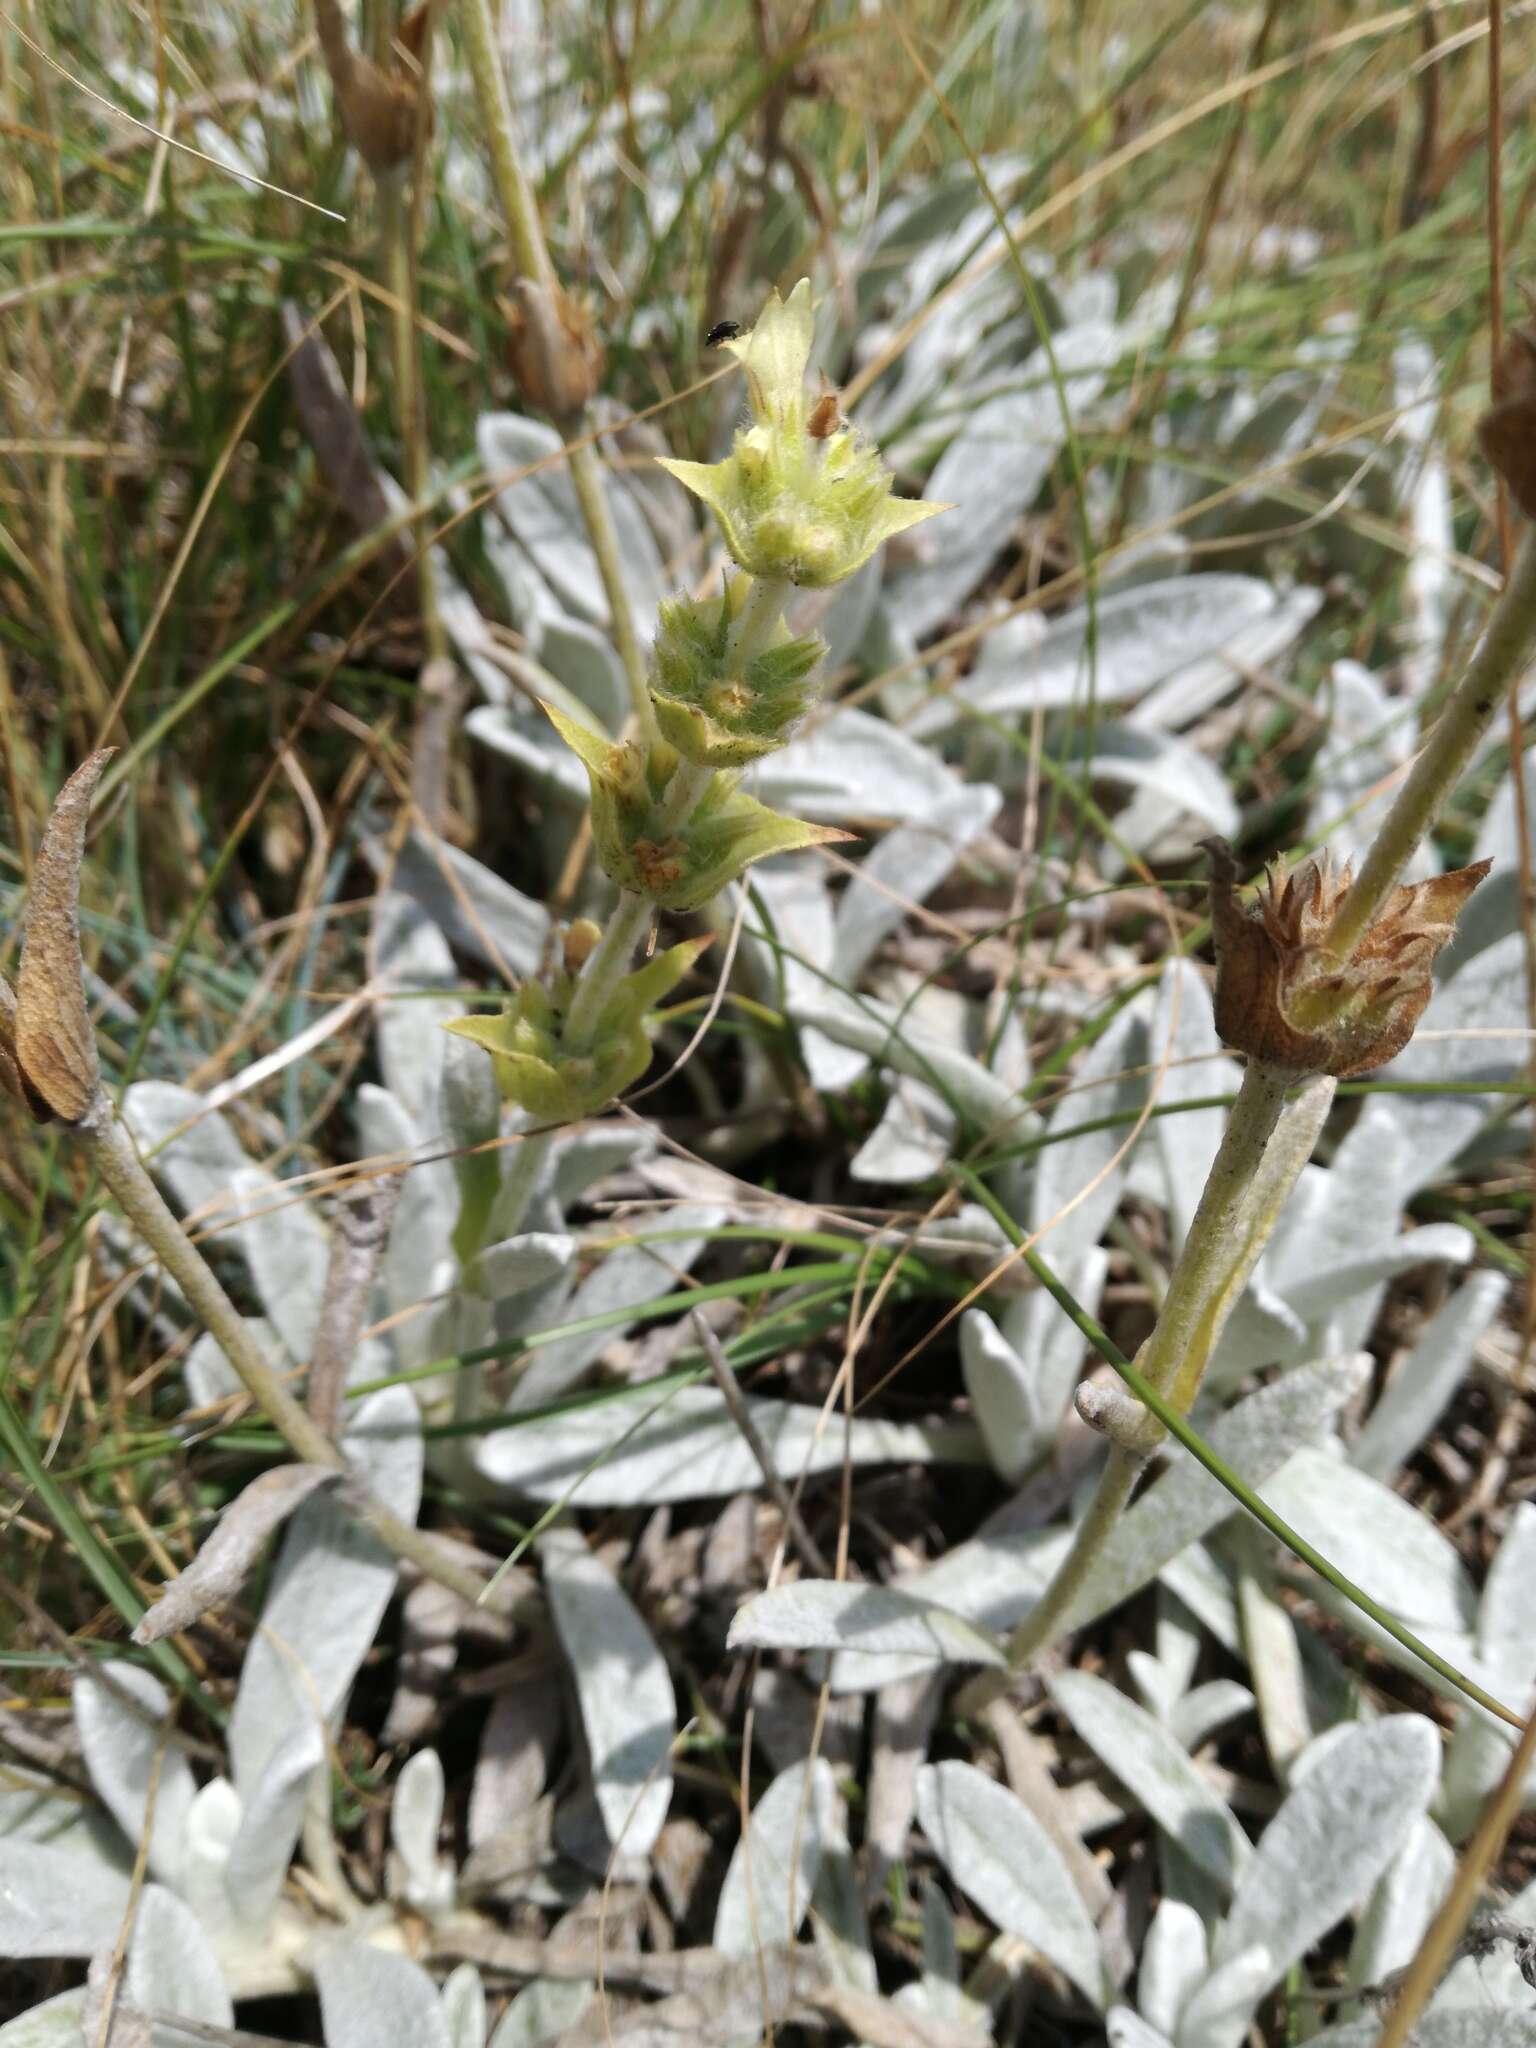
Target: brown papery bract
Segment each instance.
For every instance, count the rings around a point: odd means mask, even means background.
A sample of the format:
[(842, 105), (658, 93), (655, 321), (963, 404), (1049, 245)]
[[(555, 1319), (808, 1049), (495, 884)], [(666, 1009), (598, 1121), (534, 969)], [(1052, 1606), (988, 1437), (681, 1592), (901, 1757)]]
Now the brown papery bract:
[(1432, 992), (1432, 961), (1453, 935), (1459, 913), (1492, 864), (1487, 861), (1393, 891), (1346, 961), (1326, 945), (1333, 918), (1352, 881), (1351, 869), (1335, 870), (1325, 854), (1305, 861), (1285, 877), (1272, 870), (1251, 906), (1244, 907), (1235, 894), (1235, 862), (1224, 841), (1205, 841), (1212, 860), (1211, 909), (1217, 959), (1216, 1024), (1223, 1041), (1240, 1052), (1285, 1069), (1349, 1078), (1385, 1064), (1407, 1044)]
[(93, 753), (69, 779), (54, 804), (38, 855), (28, 902), (15, 1005), (13, 1057), (22, 1089), (41, 1099), (52, 1113), (71, 1123), (81, 1119), (99, 1089), (99, 1065), (83, 977), (78, 914), (79, 883), (85, 832), (94, 790), (114, 749)]

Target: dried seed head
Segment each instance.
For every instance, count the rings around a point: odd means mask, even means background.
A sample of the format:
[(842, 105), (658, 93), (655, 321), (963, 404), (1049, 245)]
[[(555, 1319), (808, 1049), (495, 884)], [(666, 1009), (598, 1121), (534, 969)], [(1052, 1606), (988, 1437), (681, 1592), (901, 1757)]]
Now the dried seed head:
[(337, 0), (315, 0), (318, 40), (332, 81), (338, 113), (347, 137), (377, 179), (397, 170), (414, 155), (424, 80), (429, 7), (423, 4), (401, 21), (393, 42), (390, 68), (385, 69), (351, 47)]
[(1478, 423), (1477, 432), (1480, 447), (1492, 467), (1504, 479), (1517, 505), (1529, 516), (1536, 517), (1536, 326), (1515, 327), (1507, 336), (1492, 374), (1494, 404)]
[(46, 1104), (28, 1086), (19, 1064), (16, 1051), (16, 998), (8, 982), (0, 975), (0, 1089), (22, 1104), (37, 1121), (48, 1121), (52, 1115)]
[(598, 389), (605, 361), (603, 347), (595, 335), (588, 313), (557, 286), (552, 293), (536, 281), (519, 278), (514, 286), (515, 300), (508, 313), (508, 360), (521, 393), (531, 406), (555, 419), (568, 417), (588, 404)]
[(93, 1103), (99, 1088), (99, 1066), (83, 978), (78, 915), (79, 880), (86, 824), (95, 787), (114, 749), (94, 752), (66, 783), (55, 803), (39, 851), (29, 896), (15, 1002), (13, 1059), (25, 1099), (40, 1098), (50, 1112), (71, 1123), (79, 1120)]
[(1211, 906), (1217, 961), (1216, 1028), (1228, 1046), (1287, 1069), (1346, 1078), (1372, 1070), (1393, 1058), (1408, 1041), (1431, 995), (1433, 959), (1454, 934), (1456, 918), (1492, 864), (1488, 860), (1421, 883), (1396, 887), (1347, 960), (1332, 952), (1325, 941), (1352, 881), (1351, 870), (1334, 871), (1325, 855), (1306, 860), (1286, 877), (1272, 870), (1254, 902), (1245, 908), (1235, 896), (1235, 862), (1224, 841), (1205, 841), (1212, 863)]

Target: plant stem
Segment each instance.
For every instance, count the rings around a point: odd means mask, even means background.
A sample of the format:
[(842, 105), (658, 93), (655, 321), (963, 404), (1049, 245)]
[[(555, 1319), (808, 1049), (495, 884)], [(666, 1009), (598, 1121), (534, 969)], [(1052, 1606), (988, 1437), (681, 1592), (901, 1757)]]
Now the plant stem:
[(1528, 531), (1469, 669), (1445, 706), (1377, 834), (1353, 884), (1335, 916), (1326, 944), (1341, 960), (1349, 957), (1456, 787), (1508, 690), (1517, 683), (1536, 650), (1536, 531)]
[[(411, 212), (404, 193), (405, 167), (376, 180), (380, 214), (380, 237), (385, 281), (389, 294), (396, 425), (401, 439), (403, 484), (412, 502), (424, 505), (430, 494), (430, 466), (415, 319), (415, 272), (410, 234)], [(423, 634), (428, 660), (448, 654), (448, 639), (438, 610), (430, 517), (423, 511), (413, 523), (416, 579)]]
[[(132, 1139), (105, 1093), (100, 1093), (76, 1128), (89, 1146), (98, 1171), (129, 1221), (150, 1246), (241, 1379), (247, 1391), (299, 1460), (347, 1473), (351, 1470), (337, 1445), (314, 1422), (256, 1346), (238, 1310), (162, 1198), (140, 1159)], [(446, 1556), (430, 1535), (405, 1522), (355, 1482), (343, 1494), (356, 1515), (386, 1549), (472, 1604), (485, 1589), (486, 1579)]]
[[(1073, 1534), (1071, 1546), (1036, 1605), (1011, 1633), (1006, 1646), (1009, 1675), (1021, 1672), (1052, 1643), (1116, 1525), (1144, 1465), (1145, 1457), (1113, 1444), (1090, 1501)], [(990, 1674), (997, 1682), (989, 1689), (996, 1695), (1006, 1688), (1006, 1679), (1002, 1673)]]
[[(546, 293), (552, 307), (559, 287), (543, 230), (537, 199), (522, 165), (515, 120), (497, 45), (489, 0), (464, 0), (460, 10), (465, 51), (487, 137), (493, 179), (519, 273)], [(576, 414), (555, 422), (566, 442), (569, 472), (608, 601), (613, 638), (628, 680), (633, 714), (643, 742), (649, 744), (657, 736), (647, 688), (646, 668), (622, 571), (622, 559), (598, 457), (590, 439), (591, 423), (585, 407)]]
[(1239, 1232), (1241, 1216), (1296, 1075), (1255, 1060), (1248, 1064), (1186, 1239), (1173, 1268), (1157, 1322), (1138, 1362), (1143, 1373), (1160, 1392), (1175, 1391), (1175, 1405), (1187, 1413), (1235, 1293), (1252, 1265), (1249, 1259), (1240, 1274), (1233, 1273), (1234, 1253), (1242, 1250)]
[(650, 923), (655, 908), (648, 898), (622, 890), (615, 910), (606, 923), (604, 933), (583, 967), (562, 1036), (567, 1049), (577, 1052), (589, 1051), (606, 1004), (630, 963), (635, 947)]
[(785, 607), (792, 587), (786, 579), (767, 577), (747, 577), (748, 589), (740, 612), (731, 625), (727, 641), (725, 660), (728, 671), (740, 670), (772, 641), (782, 621)]
[[(1249, 1064), (1184, 1245), (1175, 1264), (1155, 1329), (1137, 1360), (1138, 1370), (1155, 1392), (1169, 1397), (1180, 1414), (1188, 1412), (1229, 1312), (1268, 1235), (1268, 1227), (1254, 1228), (1256, 1204), (1269, 1227), (1310, 1153), (1317, 1093), (1310, 1091), (1292, 1108), (1307, 1125), (1306, 1143), (1288, 1149), (1282, 1188), (1262, 1171), (1295, 1075), (1261, 1062)], [(1144, 1457), (1115, 1444), (1066, 1555), (1037, 1604), (1011, 1634), (1007, 1647), (1009, 1672), (1017, 1674), (1053, 1642), (1112, 1533), (1144, 1462)]]
[(537, 202), (523, 170), (517, 146), (515, 123), (497, 45), (490, 0), (462, 0), (459, 12), (466, 56), (486, 130), (493, 178), (512, 245), (515, 264), (522, 275), (552, 291), (556, 281), (544, 238)]

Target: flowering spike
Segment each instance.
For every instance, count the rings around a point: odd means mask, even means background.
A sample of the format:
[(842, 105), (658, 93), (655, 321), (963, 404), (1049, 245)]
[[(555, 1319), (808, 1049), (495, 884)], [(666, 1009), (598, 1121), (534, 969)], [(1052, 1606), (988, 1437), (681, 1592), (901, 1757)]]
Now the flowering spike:
[(739, 790), (733, 773), (711, 776), (687, 819), (673, 819), (664, 798), (678, 755), (664, 743), (643, 751), (635, 742), (610, 743), (546, 705), (553, 723), (587, 768), (591, 789), (591, 820), (594, 846), (606, 873), (620, 887), (675, 913), (698, 909), (758, 859), (850, 837), (844, 832), (784, 817)]
[(685, 760), (699, 766), (736, 769), (781, 747), (811, 702), (813, 673), (825, 649), (817, 636), (792, 636), (783, 625), (774, 643), (737, 664), (730, 659), (730, 635), (737, 594), (745, 591), (746, 579), (737, 577), (719, 601), (699, 601), (683, 594), (662, 602), (652, 667), (651, 696), (660, 732)]
[(808, 282), (802, 280), (785, 302), (774, 292), (750, 335), (724, 343), (744, 366), (754, 424), (737, 432), (730, 456), (716, 464), (665, 460), (662, 466), (713, 509), (732, 557), (750, 574), (818, 588), (844, 580), (864, 564), (885, 539), (947, 508), (940, 505), (892, 497), (892, 478), (875, 449), (851, 427), (837, 427), (820, 400), (808, 407), (805, 383), (814, 327)]

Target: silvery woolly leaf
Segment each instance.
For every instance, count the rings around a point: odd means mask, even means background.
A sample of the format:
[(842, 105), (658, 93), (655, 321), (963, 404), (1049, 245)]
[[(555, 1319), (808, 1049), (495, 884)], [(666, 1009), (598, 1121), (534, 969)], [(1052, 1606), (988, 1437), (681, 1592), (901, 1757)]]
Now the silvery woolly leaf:
[(1022, 1800), (969, 1764), (950, 1761), (924, 1767), (918, 1778), (917, 1808), (920, 1825), (954, 1882), (1001, 1931), (1021, 1937), (1061, 1970), (1098, 2011), (1105, 2006), (1110, 1989), (1096, 1932), (1057, 1848)]
[(452, 2048), (447, 2023), (435, 1985), (422, 1967), (404, 1957), (369, 1946), (348, 1943), (323, 1950), (314, 1965), (326, 2048)]
[[(1186, 726), (1231, 693), (1249, 675), (1288, 650), (1321, 607), (1322, 592), (1301, 587), (1276, 595), (1273, 605), (1242, 624), (1232, 627), (1220, 641), (1219, 651), (1182, 661), (1127, 712), (1128, 723), (1172, 731)], [(1185, 580), (1195, 587), (1214, 579), (1199, 575)]]
[[(655, 1243), (619, 1243), (577, 1287), (561, 1315), (568, 1322), (640, 1307), (672, 1293), (702, 1253), (709, 1234), (724, 1221), (725, 1212), (713, 1204), (682, 1204), (654, 1215), (625, 1219), (635, 1237), (653, 1237)], [(509, 1414), (545, 1404), (575, 1384), (624, 1329), (618, 1323), (542, 1345), (532, 1356), (517, 1382), (508, 1405)], [(494, 1438), (486, 1438), (478, 1456), (481, 1468), (494, 1476), (488, 1454)]]
[[(547, 940), (551, 919), (542, 904), (526, 896), (485, 865), (447, 843), (413, 831), (397, 855), (393, 873), (393, 887), (416, 903), (453, 948), (506, 980), (537, 971)], [(540, 716), (538, 727), (548, 731), (548, 722)]]
[(834, 1825), (837, 1796), (831, 1767), (819, 1757), (812, 1764), (797, 1763), (778, 1775), (752, 1809), (721, 1886), (712, 1945), (722, 1957), (747, 1957), (791, 1942), (803, 1919), (815, 1887), (825, 1840)]
[[(762, 1471), (715, 1387), (695, 1385), (659, 1391), (643, 1385), (598, 1400), (574, 1402), (554, 1414), (532, 1417), (488, 1435), (477, 1458), (480, 1471), (493, 1483), (537, 1501), (570, 1501), (586, 1507), (645, 1506), (758, 1491), (762, 1484)], [(846, 1449), (854, 1464), (934, 1462), (937, 1447), (920, 1426), (859, 1417), (829, 1424), (818, 1407), (748, 1396), (745, 1403), (784, 1478), (841, 1468)]]
[(472, 1963), (464, 1963), (453, 1969), (442, 1987), (441, 2002), (450, 2048), (485, 2048), (487, 2018), (485, 1992), (478, 1971)]
[(79, 1672), (73, 1687), (74, 1718), (93, 1785), (131, 1844), (139, 1845), (147, 1823), (151, 1825), (149, 1869), (166, 1884), (177, 1885), (181, 1874), (185, 1822), (197, 1788), (190, 1768), (169, 1724), (170, 1698), (162, 1684), (142, 1668), (119, 1661), (106, 1670)]
[(563, 1212), (569, 1209), (596, 1182), (653, 1152), (656, 1138), (649, 1126), (637, 1128), (627, 1123), (602, 1123), (558, 1136), (552, 1148), (554, 1194)]
[(672, 1791), (670, 1750), (678, 1729), (676, 1700), (667, 1664), (640, 1615), (618, 1583), (574, 1529), (555, 1528), (540, 1539), (539, 1552), (551, 1615), (571, 1670), (587, 1742), (595, 1797), (610, 1844), (624, 1858), (647, 1857), (666, 1817)]
[(199, 1789), (189, 1810), (185, 1830), (185, 1851), (179, 1891), (201, 1922), (216, 1937), (236, 1916), (224, 1881), (229, 1855), (238, 1835), (242, 1816), (239, 1800), (227, 1778), (214, 1778)]
[(1106, 2048), (1174, 2048), (1174, 2044), (1164, 2032), (1149, 2024), (1129, 2007), (1113, 2007), (1106, 2017)]
[[(1474, 1626), (1475, 1598), (1469, 1577), (1456, 1549), (1431, 1520), (1388, 1487), (1321, 1450), (1304, 1447), (1262, 1489), (1269, 1505), (1371, 1596), (1419, 1634), (1468, 1644)], [(1351, 1626), (1367, 1622), (1358, 1610), (1346, 1604), (1338, 1610)], [(1318, 1597), (1333, 1600), (1331, 1589), (1319, 1585)]]
[[(800, 1001), (814, 1011), (823, 989), (837, 987), (832, 971), (834, 912), (826, 878), (816, 864), (792, 860), (783, 864), (763, 863), (752, 872), (750, 892), (752, 903), (741, 941), (765, 988), (781, 990), (786, 1007), (793, 1016)], [(831, 1093), (850, 1086), (868, 1067), (868, 1055), (831, 1040), (809, 1023), (799, 1024), (800, 1051), (813, 1086)]]
[[(1536, 2020), (1528, 2010), (1491, 2010), (1484, 1995), (1475, 2009), (1432, 2011), (1418, 2020), (1413, 2031), (1413, 2048), (1536, 2048)], [(1377, 2017), (1330, 2029), (1314, 2037), (1315, 2048), (1374, 2048), (1381, 2035), (1382, 2021)]]
[(950, 808), (959, 785), (957, 779), (931, 752), (890, 722), (853, 707), (830, 712), (752, 769), (743, 783), (760, 802), (813, 822), (842, 823), (864, 819), (887, 819), (905, 826), (930, 825)]
[(1182, 2013), (1177, 2038), (1178, 2048), (1240, 2048), (1247, 2034), (1253, 2010), (1277, 1972), (1269, 1948), (1257, 1942), (1237, 1952), (1216, 1967), (1192, 1993)]
[(1167, 1896), (1159, 1902), (1150, 1924), (1140, 1960), (1137, 1995), (1141, 2014), (1150, 2025), (1170, 2037), (1176, 2032), (1179, 2016), (1192, 1991), (1208, 1971), (1208, 1945), (1204, 1923), (1191, 1907)]
[[(230, 1600), (244, 1583), (271, 1534), (319, 1487), (335, 1482), (337, 1472), (325, 1466), (296, 1464), (276, 1467), (258, 1476), (224, 1510), (192, 1561), (147, 1611), (133, 1631), (133, 1641), (146, 1645), (190, 1627), (200, 1616)], [(77, 1719), (81, 1702), (76, 1688)]]
[(1095, 733), (1093, 754), (1083, 771), (1088, 777), (1136, 791), (1137, 803), (1117, 819), (1117, 834), (1135, 849), (1191, 851), (1203, 834), (1234, 835), (1241, 816), (1223, 772), (1195, 747), (1171, 735), (1123, 723), (1101, 724)]
[(1378, 1984), (1412, 1961), (1449, 1887), (1455, 1868), (1455, 1854), (1446, 1838), (1428, 1817), (1418, 1816), (1402, 1848), (1377, 1883), (1359, 1920), (1349, 1957), (1348, 1982), (1359, 1984)]
[(494, 1303), (558, 1278), (567, 1271), (577, 1252), (576, 1240), (560, 1233), (526, 1232), (485, 1247), (471, 1261), (464, 1273), (464, 1284), (475, 1293)]
[(1418, 1715), (1394, 1715), (1370, 1725), (1349, 1728), (1293, 1786), (1278, 1814), (1269, 1822), (1238, 1883), (1231, 1910), (1216, 1938), (1212, 1959), (1219, 1967), (1260, 1943), (1270, 1952), (1270, 1968), (1254, 1994), (1254, 2004), (1344, 1915), (1362, 1905), (1373, 1885), (1396, 1857), (1434, 1792), (1439, 1766), (1439, 1739), (1433, 1724)]
[[(256, 1919), (275, 1900), (301, 1820), (309, 1771), (324, 1755), (325, 1727), (344, 1701), (396, 1584), (396, 1561), (342, 1504), (322, 1493), (305, 1503), (286, 1530), (257, 1633), (248, 1652), (228, 1731), (231, 1775), (245, 1815), (230, 1863), (231, 1884), (245, 1913)], [(422, 1445), (417, 1407), (408, 1389), (396, 1385), (364, 1398), (352, 1416), (342, 1445), (363, 1480), (402, 1519), (414, 1523), (421, 1491)]]
[(0, 1956), (13, 1960), (37, 1957), (84, 1957), (116, 1941), (131, 1901), (128, 1873), (98, 1857), (40, 1843), (28, 1843), (23, 1853), (9, 1852), (0, 1871)]
[(1223, 1053), (1216, 1029), (1208, 984), (1192, 962), (1176, 958), (1164, 970), (1150, 1033), (1149, 1061), (1154, 1070), (1153, 1086), (1159, 1108), (1175, 1112), (1155, 1118), (1150, 1130), (1162, 1175), (1175, 1247), (1182, 1246), (1225, 1128), (1226, 1112), (1221, 1107), (1198, 1109), (1176, 1107), (1197, 1098), (1236, 1093), (1239, 1077), (1235, 1064)]
[[(609, 621), (609, 605), (564, 457), (561, 438), (547, 425), (509, 413), (482, 414), (475, 433), (481, 461), (492, 477), (509, 476), (496, 498), (496, 510), (566, 607), (602, 626)], [(621, 480), (609, 475), (602, 479), (619, 543), (621, 573), (635, 616), (636, 631), (643, 646), (653, 637), (657, 601), (666, 584), (661, 559), (642, 512)]]
[(82, 2022), (87, 1995), (85, 1986), (78, 1986), (47, 1999), (0, 2025), (0, 2048), (83, 2048)]
[(204, 1221), (244, 1256), (263, 1307), (293, 1359), (307, 1360), (319, 1314), (328, 1263), (328, 1233), (315, 1211), (275, 1177), (251, 1162), (223, 1114), (209, 1111), (198, 1094), (165, 1082), (136, 1082), (124, 1099), (124, 1114), (157, 1180), (170, 1187), (182, 1212)]
[(863, 1184), (905, 1186), (929, 1180), (941, 1171), (954, 1151), (956, 1123), (949, 1106), (936, 1092), (920, 1082), (896, 1076), (880, 1120), (849, 1163), (850, 1176)]
[(1005, 1661), (996, 1640), (956, 1614), (893, 1588), (804, 1579), (759, 1593), (739, 1608), (730, 1626), (726, 1647), (736, 1650), (769, 1648), (811, 1650), (858, 1649), (866, 1654), (916, 1654), (950, 1663), (1002, 1666)]
[[(157, 1884), (146, 1888), (139, 1902), (128, 1950), (124, 1989), (128, 2001), (145, 2013), (172, 2012), (208, 2026), (229, 2029), (233, 2024), (233, 2006), (220, 1964), (198, 1919), (181, 1899)], [(153, 2048), (191, 2048), (197, 2037), (156, 2019), (152, 2027)]]
[[(1326, 733), (1313, 768), (1313, 792), (1308, 821), (1313, 839), (1324, 839), (1335, 859), (1358, 861), (1369, 847), (1394, 794), (1396, 780), (1414, 746), (1416, 728), (1411, 703), (1389, 697), (1375, 676), (1356, 661), (1338, 660), (1330, 668)], [(1403, 879), (1419, 880), (1432, 871), (1430, 848), (1421, 844)]]
[(1011, 1485), (1019, 1482), (1054, 1423), (1040, 1411), (1036, 1377), (985, 1310), (972, 1307), (961, 1317), (959, 1345), (965, 1387), (995, 1470)]
[(474, 708), (464, 719), (464, 730), (475, 740), (511, 762), (531, 780), (540, 794), (576, 809), (587, 805), (590, 785), (584, 768), (544, 715), (489, 704)]
[(935, 1088), (961, 1115), (992, 1135), (1022, 1137), (1037, 1121), (1023, 1105), (1013, 1085), (915, 1019), (908, 1007), (840, 990), (829, 981), (788, 991), (787, 1010), (797, 1024), (812, 1026), (840, 1045), (855, 1049), (884, 1066)]
[(1449, 1403), (1470, 1362), (1477, 1343), (1496, 1316), (1507, 1291), (1507, 1281), (1495, 1272), (1475, 1272), (1446, 1300), (1420, 1334), (1410, 1353), (1397, 1367), (1350, 1451), (1351, 1462), (1365, 1473), (1387, 1480), (1425, 1440)]
[(594, 1997), (593, 1985), (575, 1980), (534, 1980), (515, 1994), (491, 2037), (490, 2048), (552, 2048), (581, 2018)]
[(607, 635), (584, 622), (563, 615), (545, 620), (539, 652), (540, 663), (562, 684), (566, 686), (610, 734), (618, 734), (628, 716), (630, 700), (626, 677)]
[(1190, 1859), (1225, 1890), (1230, 1891), (1248, 1856), (1248, 1842), (1237, 1822), (1183, 1748), (1163, 1725), (1108, 1683), (1082, 1671), (1066, 1671), (1051, 1683), (1053, 1699), (1100, 1761)]
[[(1486, 1577), (1479, 1607), (1476, 1634), (1478, 1654), (1486, 1663), (1495, 1689), (1516, 1707), (1527, 1706), (1530, 1689), (1536, 1678), (1536, 1644), (1529, 1625), (1529, 1590), (1536, 1567), (1536, 1505), (1517, 1502)], [(1486, 1800), (1508, 1766), (1514, 1743), (1512, 1731), (1476, 1707), (1464, 1706), (1454, 1731), (1444, 1767), (1438, 1818), (1453, 1841), (1461, 1842), (1475, 1825)], [(1533, 1786), (1528, 1780), (1525, 1797), (1529, 1805)]]
[(957, 787), (924, 824), (896, 826), (866, 855), (837, 905), (833, 936), (832, 966), (839, 983), (851, 988), (886, 937), (898, 927), (912, 906), (922, 904), (955, 865), (966, 847), (988, 829), (1002, 804), (1002, 792), (986, 784)]
[(1198, 1750), (1220, 1726), (1254, 1709), (1255, 1696), (1247, 1687), (1228, 1679), (1215, 1679), (1196, 1687), (1173, 1704), (1168, 1714), (1168, 1725), (1173, 1736), (1189, 1753)]
[(926, 739), (938, 736), (969, 708), (1000, 717), (1088, 704), (1091, 695), (1099, 705), (1133, 703), (1150, 689), (1234, 641), (1243, 630), (1274, 615), (1278, 598), (1272, 586), (1253, 578), (1216, 573), (1144, 584), (1099, 598), (1091, 620), (1087, 606), (1079, 606), (1051, 621), (1044, 634), (1010, 632), (1011, 621), (982, 639), (973, 668), (951, 691), (935, 698), (912, 720), (910, 729)]
[[(1078, 1629), (1128, 1598), (1236, 1510), (1231, 1495), (1188, 1454), (1170, 1451), (1171, 1468), (1124, 1514), (1070, 1610), (1069, 1625)], [(1370, 1363), (1358, 1356), (1301, 1367), (1245, 1398), (1206, 1430), (1208, 1442), (1250, 1485), (1263, 1488), (1273, 1504), (1272, 1478), (1310, 1437), (1326, 1431), (1333, 1416), (1363, 1382)]]
[[(354, 1106), (361, 1152), (371, 1162), (408, 1165), (382, 1270), (385, 1297), (392, 1313), (412, 1308), (432, 1293), (434, 1271), (447, 1255), (458, 1206), (458, 1194), (451, 1163), (441, 1157), (441, 1142), (422, 1137), (414, 1120), (389, 1091), (366, 1082), (358, 1088)], [(391, 1332), (402, 1364), (425, 1362), (423, 1316), (408, 1317)]]
[(374, 1010), (377, 1052), (385, 1086), (410, 1118), (419, 1136), (434, 1136), (439, 1128), (439, 1085), (448, 1042), (442, 1027), (462, 1011), (462, 1002), (430, 991), (452, 991), (460, 982), (450, 948), (439, 926), (414, 897), (393, 886), (376, 899), (371, 930), (373, 969), (380, 995)]
[[(1012, 1626), (1037, 1602), (1070, 1544), (1070, 1532), (1062, 1528), (1001, 1527), (956, 1545), (935, 1563), (910, 1574), (900, 1582), (900, 1590), (944, 1607), (998, 1633)], [(858, 1651), (837, 1652), (830, 1672), (834, 1694), (875, 1690), (938, 1668), (931, 1657), (867, 1657)]]
[[(1068, 434), (1060, 393), (1037, 352), (1040, 377), (1030, 388), (996, 396), (974, 410), (934, 469), (927, 487), (934, 501), (954, 506), (952, 514), (938, 525), (917, 566), (888, 577), (889, 600), (898, 618), (915, 634), (925, 634), (955, 612), (980, 582), (1041, 488)], [(1072, 414), (1080, 415), (1092, 406), (1103, 386), (1104, 375), (1119, 355), (1120, 340), (1113, 326), (1091, 322), (1058, 335), (1053, 353)]]
[(396, 1781), (390, 1807), (391, 1838), (404, 1873), (402, 1894), (407, 1904), (428, 1918), (447, 1910), (454, 1900), (454, 1867), (437, 1853), (444, 1806), (444, 1776), (441, 1762), (435, 1750), (427, 1748), (408, 1758)]

